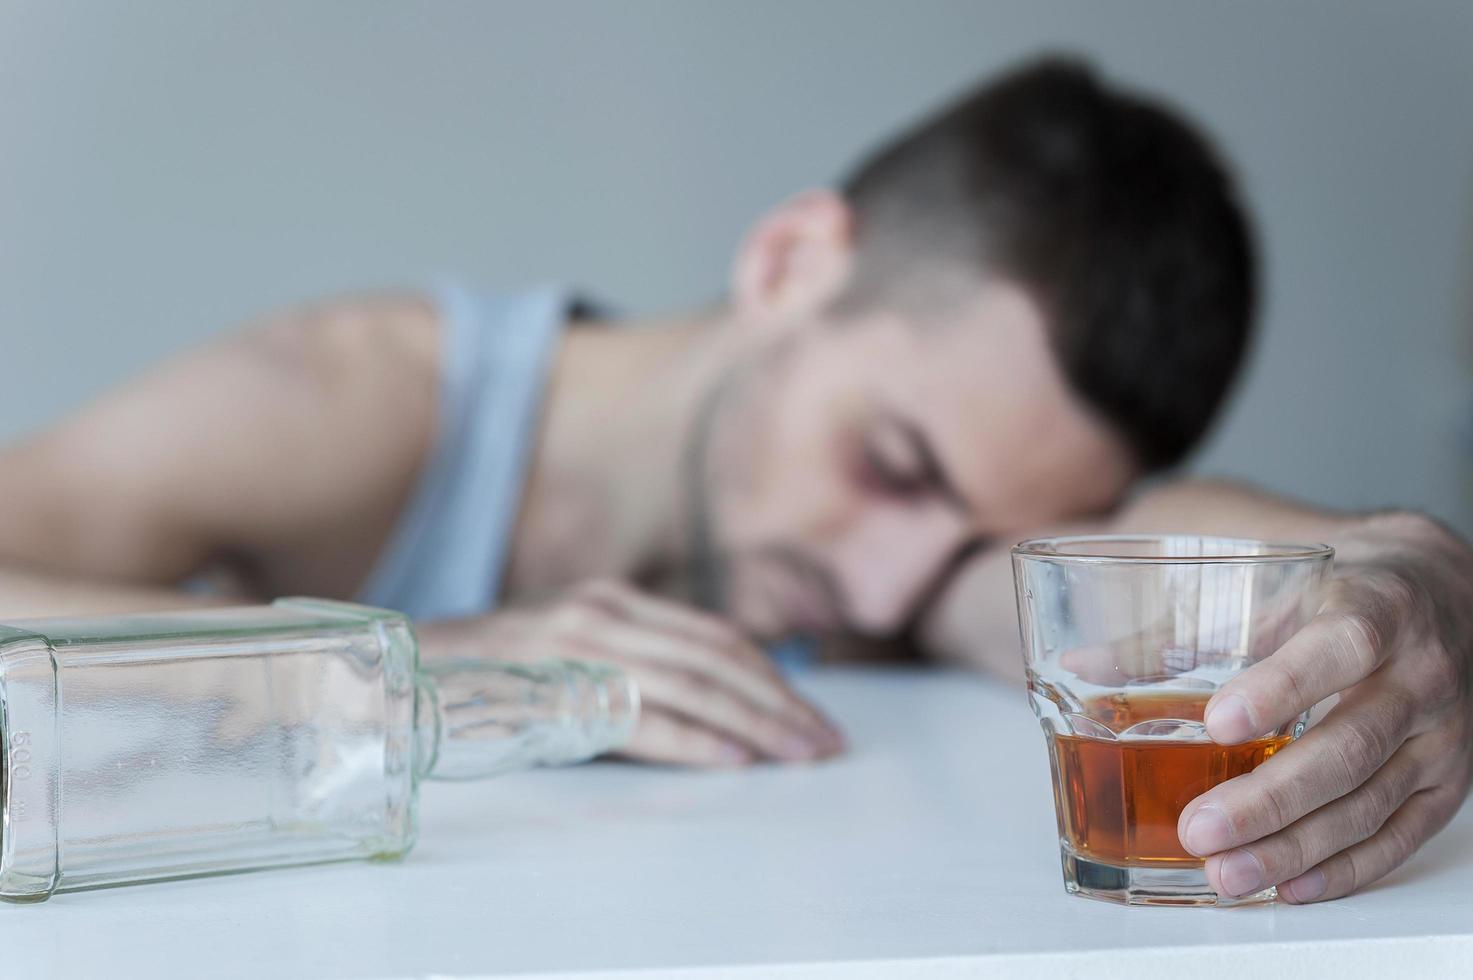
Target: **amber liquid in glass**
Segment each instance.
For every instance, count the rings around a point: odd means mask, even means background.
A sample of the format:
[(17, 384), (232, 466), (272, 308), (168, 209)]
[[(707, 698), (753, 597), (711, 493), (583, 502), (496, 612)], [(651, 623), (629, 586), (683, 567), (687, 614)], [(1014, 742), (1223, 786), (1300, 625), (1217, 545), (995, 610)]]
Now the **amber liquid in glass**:
[[(1177, 832), (1178, 818), (1188, 802), (1211, 787), (1253, 769), (1292, 740), (1287, 733), (1227, 747), (1208, 741), (1181, 741), (1163, 738), (1109, 740), (1057, 733), (1050, 740), (1060, 834), (1069, 847), (1082, 856), (1119, 866), (1199, 866), (1204, 862), (1181, 848)], [(1202, 720), (1208, 694), (1117, 694), (1087, 702), (1084, 713), (1117, 732), (1150, 719)]]

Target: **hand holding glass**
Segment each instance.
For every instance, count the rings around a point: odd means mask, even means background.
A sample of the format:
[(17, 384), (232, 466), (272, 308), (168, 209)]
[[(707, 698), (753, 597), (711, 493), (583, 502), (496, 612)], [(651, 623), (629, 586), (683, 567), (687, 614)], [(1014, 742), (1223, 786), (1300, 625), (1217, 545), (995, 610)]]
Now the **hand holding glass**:
[(1203, 713), (1213, 693), (1236, 674), (1269, 655), (1314, 617), (1334, 554), (1323, 545), (1289, 545), (1193, 536), (1093, 537), (1028, 540), (1012, 551), (1029, 698), (1048, 738), (1065, 887), (1072, 893), (1129, 904), (1222, 905), (1272, 901), (1274, 888), (1235, 899), (1217, 896), (1206, 882), (1202, 859), (1184, 851), (1177, 837), (1177, 819), (1186, 805), (1211, 787), (1252, 770), (1302, 732), (1307, 715), (1240, 745), (1218, 745), (1208, 737)]

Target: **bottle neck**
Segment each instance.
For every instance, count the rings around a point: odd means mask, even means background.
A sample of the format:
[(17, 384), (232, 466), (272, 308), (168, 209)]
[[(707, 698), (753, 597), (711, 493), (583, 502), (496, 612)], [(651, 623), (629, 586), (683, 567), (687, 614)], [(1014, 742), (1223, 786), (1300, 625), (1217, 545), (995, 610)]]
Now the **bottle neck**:
[(416, 678), (415, 731), (415, 768), (420, 777), (453, 780), (481, 778), (519, 769), (580, 762), (624, 745), (632, 734), (639, 715), (639, 694), (633, 682), (618, 668), (574, 661), (546, 661), (530, 664), (512, 664), (476, 659), (455, 659), (423, 664)]

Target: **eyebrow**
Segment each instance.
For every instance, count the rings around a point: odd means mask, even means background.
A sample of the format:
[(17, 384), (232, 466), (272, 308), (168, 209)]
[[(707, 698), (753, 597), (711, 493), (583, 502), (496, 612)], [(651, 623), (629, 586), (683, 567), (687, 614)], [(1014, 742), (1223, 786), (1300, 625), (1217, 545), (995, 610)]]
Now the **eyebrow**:
[(911, 444), (921, 461), (923, 467), (941, 495), (952, 507), (970, 518), (973, 514), (971, 505), (961, 493), (937, 454), (929, 437), (915, 422), (893, 410), (888, 410), (886, 414), (889, 420), (899, 428)]

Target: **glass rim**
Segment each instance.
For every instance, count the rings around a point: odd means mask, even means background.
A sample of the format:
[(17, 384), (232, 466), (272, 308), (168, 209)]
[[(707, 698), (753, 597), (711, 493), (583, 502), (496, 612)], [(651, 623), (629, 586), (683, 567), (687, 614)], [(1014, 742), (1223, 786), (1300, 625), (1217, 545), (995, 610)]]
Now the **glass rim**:
[[(1072, 563), (1146, 564), (1175, 565), (1255, 564), (1325, 560), (1334, 557), (1335, 549), (1327, 544), (1266, 541), (1249, 538), (1180, 533), (1166, 534), (1112, 534), (1070, 535), (1034, 538), (1020, 542), (1011, 549), (1012, 557)], [(1224, 553), (1186, 556), (1074, 551), (1084, 544), (1101, 545), (1133, 543), (1160, 543), (1172, 539), (1191, 539), (1214, 542)], [(1241, 552), (1258, 549), (1260, 554), (1231, 553), (1235, 548)]]

